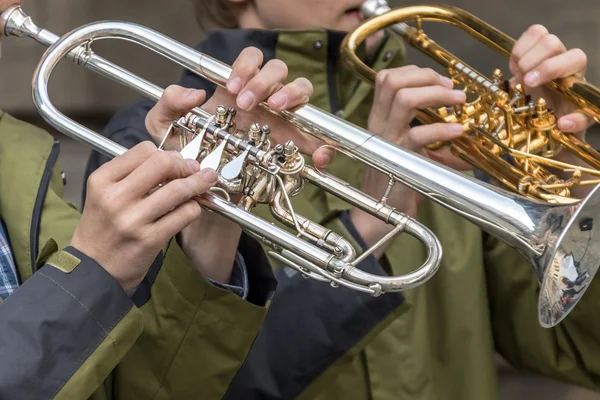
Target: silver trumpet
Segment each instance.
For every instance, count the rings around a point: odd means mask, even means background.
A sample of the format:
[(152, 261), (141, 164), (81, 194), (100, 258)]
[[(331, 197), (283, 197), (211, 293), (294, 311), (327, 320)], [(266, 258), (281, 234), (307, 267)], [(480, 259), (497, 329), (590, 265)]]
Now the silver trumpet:
[[(213, 168), (219, 172), (219, 185), (198, 199), (202, 207), (230, 219), (271, 249), (271, 256), (308, 277), (327, 282), (335, 287), (340, 285), (377, 296), (383, 293), (409, 290), (429, 280), (439, 268), (442, 252), (440, 243), (429, 229), (385, 204), (385, 200), (376, 200), (335, 177), (307, 165), (293, 142), (271, 146), (269, 127), (254, 124), (246, 131), (237, 129), (234, 122), (235, 110), (219, 106), (213, 114), (197, 108), (173, 123), (165, 136), (179, 134), (182, 146), (182, 155), (187, 158), (201, 158), (201, 168)], [(0, 23), (5, 35), (27, 36), (49, 47), (36, 69), (33, 80), (33, 97), (35, 105), (44, 119), (59, 131), (110, 157), (115, 157), (125, 153), (127, 149), (68, 118), (54, 107), (48, 95), (48, 82), (55, 67), (65, 57), (129, 88), (149, 99), (156, 101), (162, 96), (163, 89), (94, 54), (90, 47), (92, 40), (113, 38), (131, 41), (151, 49), (219, 85), (225, 84), (231, 72), (230, 67), (145, 27), (125, 22), (97, 22), (74, 30), (61, 38), (36, 26), (19, 6), (13, 6), (0, 15)], [(313, 183), (394, 227), (389, 235), (359, 256), (352, 244), (341, 236), (295, 212), (289, 199), (301, 191), (305, 182)], [(358, 264), (385, 242), (400, 232), (408, 233), (422, 242), (428, 253), (425, 263), (414, 271), (402, 276), (378, 276), (359, 270)], [(358, 129), (352, 132), (343, 121), (334, 120), (314, 107), (307, 106), (294, 113), (282, 113), (282, 117), (316, 137), (329, 138), (328, 143), (335, 145), (346, 133), (354, 133), (344, 147), (355, 148), (369, 135)], [(295, 231), (295, 235), (286, 230), (260, 218), (249, 211), (260, 203), (268, 204), (272, 214), (285, 225)], [(242, 196), (237, 205), (231, 202), (231, 194)]]
[[(237, 206), (214, 194), (202, 196), (202, 205), (235, 221), (272, 248), (271, 255), (310, 276), (375, 294), (408, 289), (423, 283), (435, 273), (439, 265), (441, 254), (439, 243), (429, 230), (385, 204), (385, 193), (380, 201), (367, 196), (335, 178), (303, 164), (290, 144), (273, 158), (268, 157), (274, 149), (234, 137), (217, 125), (228, 118), (196, 110), (174, 125), (197, 133), (212, 151), (219, 140), (228, 142), (234, 149), (229, 161), (245, 154), (246, 170), (260, 171), (256, 187), (275, 187), (273, 197), (266, 196), (274, 215), (298, 230), (299, 236), (306, 240), (312, 236), (312, 245), (252, 215), (243, 203)], [(454, 171), (412, 152), (398, 147), (354, 125), (310, 105), (300, 107), (293, 111), (276, 113), (263, 104), (265, 108), (307, 133), (355, 159), (377, 169), (390, 177), (390, 187), (396, 182), (401, 182), (432, 200), (454, 211), (517, 250), (532, 266), (542, 284), (538, 308), (540, 325), (550, 327), (558, 324), (581, 298), (600, 265), (600, 246), (593, 241), (599, 226), (592, 223), (598, 214), (600, 198), (596, 187), (589, 196), (576, 205), (556, 206), (524, 198)], [(132, 41), (164, 55), (193, 72), (223, 87), (231, 71), (229, 66), (144, 27), (124, 22), (99, 22), (81, 27), (60, 38), (35, 26), (19, 7), (14, 7), (1, 14), (2, 27), (7, 35), (29, 36), (50, 48), (38, 66), (33, 82), (34, 101), (41, 115), (59, 130), (111, 156), (122, 154), (126, 149), (68, 119), (56, 110), (49, 101), (47, 83), (52, 70), (62, 58), (66, 57), (126, 86), (149, 99), (158, 100), (163, 90), (93, 54), (90, 48), (91, 41), (106, 38), (117, 38)], [(373, 247), (357, 259), (340, 237), (294, 213), (288, 200), (298, 189), (301, 180), (310, 182), (396, 227), (376, 247), (402, 230), (420, 239), (429, 252), (424, 266), (403, 277), (373, 277), (354, 267)], [(572, 279), (572, 263), (581, 272), (576, 278), (578, 293), (565, 290), (565, 279)]]

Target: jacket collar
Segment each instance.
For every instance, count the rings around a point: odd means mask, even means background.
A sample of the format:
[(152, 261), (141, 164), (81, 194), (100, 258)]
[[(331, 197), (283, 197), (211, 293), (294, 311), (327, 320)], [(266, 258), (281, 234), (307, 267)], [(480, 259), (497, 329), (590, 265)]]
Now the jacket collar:
[(0, 216), (5, 222), (21, 281), (24, 281), (31, 276), (35, 261), (51, 238), (62, 248), (68, 244), (79, 218), (79, 214), (76, 209), (66, 205), (63, 199), (63, 186), (59, 166), (56, 162), (58, 154), (58, 142), (48, 133), (27, 123), (20, 121), (5, 113), (0, 112)]

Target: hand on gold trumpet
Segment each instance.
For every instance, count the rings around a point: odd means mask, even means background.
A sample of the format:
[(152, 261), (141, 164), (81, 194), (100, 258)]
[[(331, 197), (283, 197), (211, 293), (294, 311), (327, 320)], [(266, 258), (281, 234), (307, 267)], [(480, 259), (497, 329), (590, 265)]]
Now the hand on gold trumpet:
[[(585, 140), (585, 132), (594, 123), (593, 119), (578, 110), (577, 106), (565, 97), (543, 85), (555, 79), (574, 75), (583, 78), (587, 68), (587, 56), (582, 50), (578, 49), (567, 50), (565, 46), (557, 36), (550, 34), (544, 26), (538, 25), (533, 25), (518, 39), (514, 46), (509, 65), (511, 71), (515, 76), (512, 80), (513, 85), (518, 82), (523, 84), (527, 93), (531, 94), (535, 98), (544, 98), (557, 117), (558, 128), (564, 132), (576, 134), (580, 139)], [(555, 158), (555, 160), (585, 167), (589, 167), (583, 160), (567, 151), (562, 151)], [(574, 187), (571, 191), (573, 195), (583, 198), (593, 189), (593, 185)], [(569, 175), (559, 174), (561, 178)]]
[(577, 106), (563, 96), (543, 86), (554, 79), (567, 77), (573, 75), (583, 78), (587, 68), (587, 55), (580, 49), (572, 49), (568, 50), (559, 38), (551, 33), (543, 25), (534, 25), (524, 32), (514, 45), (510, 60), (509, 67), (515, 78), (513, 82), (523, 83), (527, 92), (538, 98), (543, 97), (554, 111), (558, 119), (558, 128), (565, 132), (581, 134), (593, 124), (593, 120), (584, 114), (577, 111)]

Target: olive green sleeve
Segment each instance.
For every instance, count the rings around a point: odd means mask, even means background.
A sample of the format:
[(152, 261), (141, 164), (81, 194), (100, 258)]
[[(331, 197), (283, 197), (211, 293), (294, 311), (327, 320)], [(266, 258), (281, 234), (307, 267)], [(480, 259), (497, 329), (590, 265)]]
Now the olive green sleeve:
[(599, 390), (600, 386), (600, 321), (597, 310), (600, 303), (600, 282), (594, 281), (580, 302), (566, 318), (556, 327), (548, 329), (541, 327), (538, 321), (537, 306), (540, 285), (531, 267), (514, 251), (488, 235), (485, 242), (485, 259), (492, 323), (497, 351), (516, 368), (533, 371), (569, 383)]
[[(265, 257), (263, 267), (267, 269), (268, 275), (264, 277), (258, 276), (254, 255), (243, 249), (238, 248), (246, 261), (250, 291), (247, 301), (229, 290), (212, 285), (194, 269), (175, 240), (172, 240), (164, 253), (162, 265), (151, 286), (149, 296), (140, 307), (144, 322), (144, 330), (135, 344), (118, 366), (112, 377), (113, 390), (120, 398), (135, 399), (183, 399), (194, 398), (221, 399), (244, 361), (266, 314), (275, 285), (271, 269)], [(133, 296), (137, 304), (141, 301), (136, 292)], [(254, 248), (260, 250), (260, 245)]]

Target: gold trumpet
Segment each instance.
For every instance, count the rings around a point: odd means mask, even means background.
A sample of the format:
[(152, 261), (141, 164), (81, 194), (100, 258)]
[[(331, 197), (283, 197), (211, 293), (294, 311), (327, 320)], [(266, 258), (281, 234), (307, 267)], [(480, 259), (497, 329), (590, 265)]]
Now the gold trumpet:
[[(593, 217), (600, 212), (600, 203), (592, 199), (600, 181), (600, 154), (577, 136), (559, 131), (556, 117), (542, 98), (533, 103), (521, 85), (511, 86), (500, 70), (493, 71), (491, 78), (486, 77), (429, 38), (423, 30), (422, 21), (441, 21), (458, 27), (503, 55), (510, 57), (515, 40), (467, 12), (452, 6), (438, 5), (423, 5), (402, 7), (392, 10), (384, 0), (367, 0), (361, 8), (363, 16), (368, 19), (346, 36), (341, 49), (342, 61), (352, 72), (371, 85), (375, 85), (376, 73), (357, 57), (356, 50), (369, 36), (383, 29), (399, 35), (410, 45), (445, 67), (456, 88), (461, 88), (467, 93), (467, 101), (459, 107), (438, 107), (419, 110), (417, 118), (425, 124), (442, 122), (463, 124), (464, 135), (447, 143), (437, 143), (430, 146), (433, 150), (449, 144), (453, 153), (492, 178), (505, 194), (503, 199), (494, 192), (457, 193), (449, 187), (455, 183), (437, 175), (445, 188), (441, 197), (432, 182), (424, 182), (420, 192), (431, 199), (453, 210), (513, 247), (530, 262), (542, 286), (538, 303), (538, 313), (541, 326), (550, 327), (561, 321), (581, 298), (600, 265), (600, 254), (592, 255), (599, 246)], [(550, 82), (547, 86), (565, 96), (596, 122), (600, 122), (600, 90), (576, 75)], [(565, 149), (586, 163), (586, 167), (564, 163), (552, 158)], [(572, 194), (572, 188), (594, 185), (591, 195), (582, 200)], [(571, 214), (561, 214), (568, 209), (579, 215), (565, 229), (563, 217), (571, 218)], [(551, 261), (539, 263), (548, 248), (556, 250)], [(489, 203), (484, 213), (469, 209), (474, 203), (479, 205), (484, 202)], [(507, 198), (521, 206), (516, 210), (508, 210)]]
[[(443, 66), (455, 84), (455, 89), (466, 91), (467, 99), (463, 106), (431, 108), (419, 110), (417, 117), (423, 123), (445, 122), (463, 124), (465, 135), (449, 143), (453, 153), (494, 179), (505, 188), (524, 196), (558, 204), (566, 204), (580, 201), (570, 192), (573, 187), (600, 184), (600, 153), (573, 134), (564, 133), (557, 128), (557, 119), (542, 98), (533, 103), (520, 84), (511, 87), (499, 69), (493, 71), (491, 78), (486, 77), (429, 38), (422, 28), (422, 21), (441, 21), (458, 27), (506, 57), (510, 57), (515, 40), (464, 10), (447, 5), (421, 5), (391, 9), (384, 0), (368, 0), (362, 7), (363, 16), (369, 19), (347, 36), (342, 46), (342, 60), (355, 74), (370, 84), (374, 84), (376, 72), (364, 64), (356, 55), (356, 49), (367, 37), (380, 30), (386, 28), (399, 35), (408, 43)], [(579, 77), (571, 76), (548, 83), (548, 86), (565, 96), (596, 121), (600, 123), (600, 90)], [(563, 148), (585, 161), (591, 168), (561, 162), (553, 159)], [(445, 143), (435, 143), (430, 149), (441, 148)], [(415, 27), (407, 25), (411, 21), (415, 22)]]

